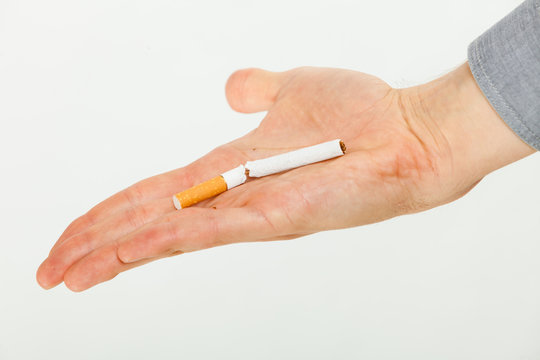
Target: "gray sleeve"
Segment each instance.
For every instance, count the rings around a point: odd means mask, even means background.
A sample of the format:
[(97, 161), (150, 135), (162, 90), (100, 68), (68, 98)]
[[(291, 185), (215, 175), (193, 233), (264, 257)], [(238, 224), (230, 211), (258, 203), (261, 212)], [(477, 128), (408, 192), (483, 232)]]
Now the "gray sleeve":
[(505, 122), (527, 143), (540, 151), (540, 0), (527, 0), (469, 45), (468, 52), (468, 61), (473, 75), (484, 94), (493, 107)]

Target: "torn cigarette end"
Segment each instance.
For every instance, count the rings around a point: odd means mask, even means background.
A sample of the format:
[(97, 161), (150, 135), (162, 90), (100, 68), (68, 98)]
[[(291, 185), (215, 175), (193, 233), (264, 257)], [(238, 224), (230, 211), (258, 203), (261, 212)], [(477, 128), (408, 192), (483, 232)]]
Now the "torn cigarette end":
[(341, 149), (343, 153), (344, 155), (347, 149), (345, 143), (341, 140), (340, 139), (339, 144)]
[(245, 170), (244, 166), (240, 164), (240, 166), (215, 177), (202, 183), (196, 185), (188, 189), (178, 193), (173, 196), (173, 203), (175, 208), (179, 210), (193, 205), (202, 201), (218, 195), (243, 183), (246, 181)]

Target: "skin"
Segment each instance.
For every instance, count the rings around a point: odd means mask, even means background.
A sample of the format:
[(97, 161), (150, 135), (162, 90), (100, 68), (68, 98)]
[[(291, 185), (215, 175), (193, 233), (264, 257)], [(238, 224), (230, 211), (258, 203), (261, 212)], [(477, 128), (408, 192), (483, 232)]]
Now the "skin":
[[(37, 282), (47, 290), (63, 282), (73, 291), (81, 291), (113, 278), (119, 273), (161, 258), (231, 243), (291, 239), (320, 231), (357, 226), (435, 207), (459, 198), (472, 189), (486, 174), (535, 152), (507, 127), (490, 105), (476, 84), (467, 63), (450, 73), (430, 83), (406, 89), (395, 89), (376, 77), (354, 71), (320, 68), (300, 68), (278, 73), (255, 69), (240, 70), (231, 75), (226, 86), (227, 99), (234, 110), (245, 113), (267, 111), (265, 117), (256, 129), (235, 141), (221, 146), (188, 166), (143, 180), (105, 200), (71, 223), (61, 236), (37, 271)], [(254, 180), (192, 207), (176, 211), (172, 204), (171, 195), (248, 161), (327, 141), (340, 137), (347, 146), (346, 156)]]

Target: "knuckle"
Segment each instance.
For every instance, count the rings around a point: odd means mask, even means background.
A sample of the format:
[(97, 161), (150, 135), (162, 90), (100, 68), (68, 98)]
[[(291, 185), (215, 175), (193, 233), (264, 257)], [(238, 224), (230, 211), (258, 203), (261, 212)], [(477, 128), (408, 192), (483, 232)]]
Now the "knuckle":
[(138, 203), (143, 199), (143, 194), (140, 183), (137, 183), (133, 185), (124, 190), (123, 194), (126, 199), (131, 206), (135, 206)]
[(51, 250), (50, 253), (51, 255), (58, 248), (68, 241), (72, 237), (87, 228), (93, 225), (88, 214), (84, 214), (76, 219), (70, 223), (64, 232), (56, 243)]
[(95, 222), (92, 211), (89, 211), (76, 219), (69, 225), (67, 230), (71, 235), (75, 234), (84, 228), (86, 228), (92, 226)]
[(203, 241), (204, 246), (207, 247), (218, 246), (223, 245), (226, 243), (220, 228), (220, 223), (215, 212), (211, 212), (206, 214), (206, 222), (208, 225), (207, 232), (208, 230), (206, 241)]
[(87, 231), (75, 235), (68, 239), (58, 248), (57, 252), (57, 256), (61, 258), (68, 258), (73, 254), (88, 251), (93, 247), (95, 239), (91, 232)]
[(138, 228), (147, 223), (148, 216), (146, 208), (144, 206), (140, 206), (138, 207), (134, 207), (128, 208), (125, 212), (125, 218), (128, 223), (134, 228)]
[[(165, 242), (168, 243), (176, 243), (178, 240), (180, 236), (179, 232), (177, 230), (172, 221), (169, 221), (165, 223), (165, 231), (164, 229), (165, 237)], [(163, 234), (163, 233), (164, 232), (160, 231), (155, 234), (155, 237), (157, 237)]]

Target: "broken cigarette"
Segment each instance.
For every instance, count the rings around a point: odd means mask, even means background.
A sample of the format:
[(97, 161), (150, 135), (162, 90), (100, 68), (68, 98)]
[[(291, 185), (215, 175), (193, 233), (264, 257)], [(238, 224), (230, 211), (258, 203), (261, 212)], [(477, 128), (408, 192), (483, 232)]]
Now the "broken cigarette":
[(261, 177), (282, 172), (306, 165), (330, 159), (344, 155), (346, 148), (344, 142), (338, 139), (330, 141), (263, 159), (252, 161), (247, 161), (245, 165), (241, 165), (235, 168), (213, 178), (174, 195), (173, 200), (175, 208), (179, 210), (190, 206), (202, 201), (218, 195), (246, 182), (246, 175), (250, 177)]
[(306, 165), (330, 159), (343, 155), (346, 149), (345, 144), (339, 139), (304, 148), (263, 159), (246, 162), (245, 166), (249, 177), (261, 177), (289, 170)]
[(190, 206), (202, 201), (218, 195), (237, 186), (242, 184), (246, 181), (245, 168), (242, 164), (235, 168), (213, 178), (174, 195), (173, 198), (174, 207), (179, 210)]

